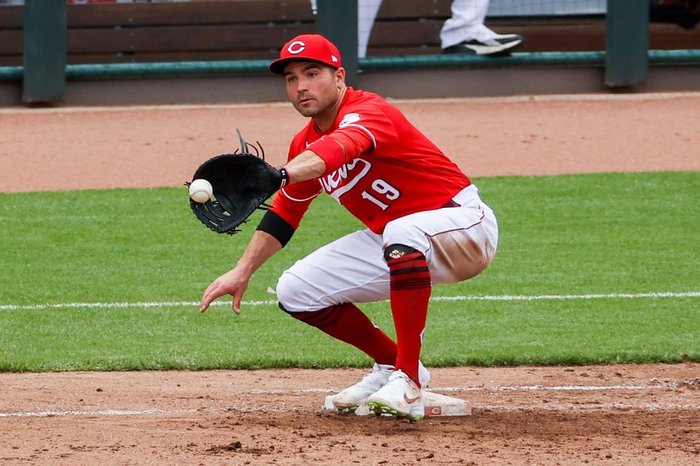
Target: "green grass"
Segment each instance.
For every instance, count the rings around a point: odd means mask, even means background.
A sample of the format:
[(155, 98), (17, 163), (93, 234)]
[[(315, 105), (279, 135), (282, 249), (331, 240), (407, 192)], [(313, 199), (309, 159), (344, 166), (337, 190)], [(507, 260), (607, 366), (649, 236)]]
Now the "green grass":
[[(157, 189), (0, 194), (0, 260), (0, 371), (256, 368), (271, 367), (328, 367), (368, 365), (368, 359), (357, 351), (289, 317), (277, 309), (266, 287), (274, 287), (278, 274), (297, 259), (342, 234), (357, 229), (360, 225), (327, 196), (316, 201), (290, 245), (256, 273), (246, 296), (242, 314), (234, 317), (226, 301), (199, 315), (196, 305), (162, 304), (198, 301), (209, 282), (234, 264), (255, 227), (259, 214), (237, 236), (217, 235), (204, 228), (190, 213), (184, 188)], [(500, 249), (491, 267), (475, 279), (460, 284), (435, 286), (422, 358), (430, 365), (496, 365), (700, 361), (700, 177), (700, 173), (606, 174), (545, 177), (501, 177), (477, 179), (483, 199), (495, 209), (500, 224)], [(590, 299), (480, 300), (447, 301), (439, 298), (459, 296), (473, 297), (538, 296), (605, 295)], [(362, 306), (375, 321), (393, 335), (388, 303), (374, 303)], [(619, 293), (638, 294), (674, 292), (676, 297), (615, 297)], [(79, 303), (133, 303), (102, 308)], [(135, 305), (152, 302), (155, 306)]]

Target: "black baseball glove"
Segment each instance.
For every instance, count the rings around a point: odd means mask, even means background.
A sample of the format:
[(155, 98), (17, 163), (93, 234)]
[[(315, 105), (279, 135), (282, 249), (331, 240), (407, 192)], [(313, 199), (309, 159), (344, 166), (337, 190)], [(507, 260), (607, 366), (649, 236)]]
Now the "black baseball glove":
[[(264, 209), (270, 207), (264, 202), (286, 183), (287, 177), (284, 169), (279, 170), (273, 167), (264, 160), (264, 151), (259, 143), (255, 146), (244, 141), (239, 132), (241, 147), (231, 154), (218, 155), (206, 161), (195, 171), (192, 180), (203, 179), (208, 180), (213, 189), (212, 199), (202, 203), (190, 199), (190, 207), (198, 219), (211, 230), (220, 233), (234, 234), (240, 231), (238, 227), (248, 219), (257, 208)], [(187, 187), (192, 182), (186, 182)]]

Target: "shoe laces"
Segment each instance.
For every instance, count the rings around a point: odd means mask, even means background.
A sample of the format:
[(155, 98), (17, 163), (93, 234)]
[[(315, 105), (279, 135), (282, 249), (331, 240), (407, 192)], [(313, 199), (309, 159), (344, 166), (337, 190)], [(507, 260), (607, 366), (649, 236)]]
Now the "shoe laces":
[(389, 378), (389, 381), (393, 381), (397, 379), (402, 379), (405, 381), (411, 380), (410, 379), (406, 373), (405, 373), (401, 370), (396, 370), (394, 371), (393, 371)]
[(358, 383), (364, 385), (365, 383), (372, 384), (376, 383), (377, 379), (386, 377), (393, 371), (394, 367), (390, 365), (383, 365), (375, 363), (372, 371), (365, 374), (362, 380)]
[(416, 384), (407, 374), (400, 370), (396, 370), (392, 372), (387, 385), (397, 385), (401, 384), (403, 386), (408, 385), (409, 388), (413, 390), (419, 390)]

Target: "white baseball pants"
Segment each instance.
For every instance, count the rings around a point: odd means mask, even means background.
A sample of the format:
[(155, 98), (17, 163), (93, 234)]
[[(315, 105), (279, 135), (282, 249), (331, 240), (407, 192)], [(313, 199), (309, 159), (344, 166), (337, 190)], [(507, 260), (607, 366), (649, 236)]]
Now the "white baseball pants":
[(430, 269), (432, 284), (458, 282), (474, 277), (486, 268), (496, 253), (498, 238), (498, 226), (493, 212), (479, 197), (477, 188), (472, 185), (461, 191), (453, 199), (459, 206), (412, 214), (390, 222), (380, 236), (366, 229), (354, 232), (324, 246), (297, 262), (282, 274), (277, 284), (276, 290), (278, 299), (288, 312), (317, 311), (336, 304), (381, 301), (389, 299), (390, 289), (389, 269), (383, 257), (383, 249), (390, 244), (401, 244), (412, 247), (425, 255)]

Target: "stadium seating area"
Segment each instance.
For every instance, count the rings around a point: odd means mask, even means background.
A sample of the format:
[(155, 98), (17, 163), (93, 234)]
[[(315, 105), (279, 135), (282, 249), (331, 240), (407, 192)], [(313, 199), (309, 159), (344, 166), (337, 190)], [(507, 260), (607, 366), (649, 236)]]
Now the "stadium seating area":
[[(227, 0), (153, 3), (71, 2), (68, 6), (68, 63), (100, 63), (270, 59), (276, 56), (279, 45), (294, 35), (315, 30), (314, 18), (307, 0)], [(449, 13), (450, 0), (408, 2), (401, 0), (384, 0), (370, 39), (368, 56), (414, 55), (440, 53), (438, 32)], [(497, 16), (487, 18), (487, 24), (502, 33), (517, 33), (526, 37), (520, 52), (605, 50), (605, 19), (603, 15), (576, 15), (532, 16), (517, 17)], [(0, 4), (0, 66), (22, 65), (22, 28), (23, 6)], [(685, 28), (668, 21), (654, 21), (650, 28), (650, 49), (700, 49), (700, 28)]]

